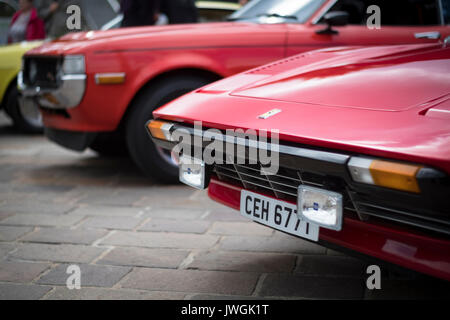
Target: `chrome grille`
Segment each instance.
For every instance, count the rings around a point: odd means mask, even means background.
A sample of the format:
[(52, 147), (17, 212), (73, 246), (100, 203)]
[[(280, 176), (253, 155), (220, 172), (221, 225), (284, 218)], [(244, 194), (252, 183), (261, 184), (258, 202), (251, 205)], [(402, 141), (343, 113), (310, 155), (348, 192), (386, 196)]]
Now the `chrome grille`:
[[(332, 178), (309, 172), (305, 172), (281, 167), (276, 175), (267, 175), (262, 171), (260, 165), (248, 165), (226, 164), (224, 165), (215, 165), (214, 170), (219, 180), (226, 181), (240, 186), (246, 189), (263, 193), (281, 200), (297, 201), (297, 192), (298, 186), (302, 184), (322, 188), (329, 189), (329, 181)], [(370, 220), (386, 221), (399, 224), (405, 226), (415, 227), (443, 234), (450, 235), (450, 216), (434, 216), (421, 213), (415, 213), (403, 210), (394, 209), (389, 205), (385, 205), (373, 202), (371, 195), (362, 195), (357, 192), (351, 191), (343, 184), (338, 188), (333, 190), (342, 193), (344, 197), (344, 207), (346, 211), (357, 215), (361, 220), (365, 221)]]
[(431, 216), (423, 214), (409, 212), (388, 207), (383, 205), (379, 205), (368, 202), (360, 201), (354, 201), (354, 204), (358, 213), (364, 216), (376, 218), (415, 227), (417, 227), (444, 234), (450, 235), (450, 220), (448, 216)]
[(322, 180), (322, 176), (284, 168), (280, 168), (276, 175), (269, 175), (264, 173), (264, 169), (258, 165), (249, 165), (229, 164), (225, 165), (216, 165), (214, 170), (220, 180), (231, 180), (240, 183), (245, 189), (252, 190), (264, 189), (264, 192), (281, 199), (291, 199), (296, 201), (298, 185), (303, 185), (301, 184), (319, 187), (324, 187)]
[(31, 87), (40, 86), (44, 88), (53, 88), (58, 86), (59, 79), (58, 72), (60, 65), (61, 60), (59, 58), (45, 57), (26, 57), (24, 61), (23, 80), (26, 85)]

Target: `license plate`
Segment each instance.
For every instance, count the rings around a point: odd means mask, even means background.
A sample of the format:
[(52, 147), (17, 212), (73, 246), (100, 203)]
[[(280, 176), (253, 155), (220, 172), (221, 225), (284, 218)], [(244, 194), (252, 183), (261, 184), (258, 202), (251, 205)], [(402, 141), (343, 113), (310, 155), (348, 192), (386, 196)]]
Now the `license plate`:
[(318, 241), (319, 237), (319, 226), (297, 218), (297, 206), (283, 201), (277, 200), (244, 190), (241, 190), (241, 196), (240, 213), (245, 217), (251, 219), (256, 222), (263, 224), (278, 230), (304, 238), (314, 241)]

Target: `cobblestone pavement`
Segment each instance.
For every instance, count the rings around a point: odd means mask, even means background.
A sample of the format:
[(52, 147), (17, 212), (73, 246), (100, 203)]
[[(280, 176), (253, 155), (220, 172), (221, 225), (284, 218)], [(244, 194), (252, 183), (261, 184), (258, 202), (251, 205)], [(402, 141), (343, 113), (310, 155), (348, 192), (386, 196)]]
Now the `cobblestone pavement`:
[[(42, 136), (18, 135), (4, 118), (0, 116), (0, 299), (269, 299), (333, 298), (343, 299), (437, 298), (450, 297), (449, 283), (422, 276), (413, 277), (389, 273), (382, 279), (382, 290), (372, 291), (366, 290), (366, 263), (305, 241), (282, 234), (243, 219), (237, 212), (210, 201), (204, 192), (181, 186), (160, 186), (143, 177), (126, 158), (102, 158), (91, 152), (80, 154), (65, 150), (49, 142)], [(81, 290), (70, 290), (66, 288), (67, 266), (77, 264), (81, 269)]]

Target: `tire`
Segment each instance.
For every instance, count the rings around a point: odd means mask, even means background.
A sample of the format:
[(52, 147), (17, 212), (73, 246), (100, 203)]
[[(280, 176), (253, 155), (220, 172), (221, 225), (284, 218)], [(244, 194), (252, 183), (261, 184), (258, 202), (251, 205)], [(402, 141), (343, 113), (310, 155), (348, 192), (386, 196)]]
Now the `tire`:
[(37, 106), (31, 103), (31, 102), (25, 105), (20, 105), (18, 101), (19, 95), (17, 88), (14, 84), (9, 88), (7, 94), (6, 99), (5, 111), (10, 117), (13, 121), (16, 128), (22, 132), (26, 133), (37, 134), (43, 132), (43, 127), (42, 118), (39, 111)]
[(162, 183), (177, 183), (179, 174), (177, 165), (170, 161), (170, 156), (166, 153), (162, 153), (162, 149), (158, 148), (153, 142), (146, 131), (145, 125), (148, 120), (153, 119), (152, 112), (159, 107), (186, 93), (190, 92), (211, 82), (203, 77), (195, 76), (182, 76), (184, 77), (167, 78), (156, 84), (148, 87), (137, 97), (127, 118), (126, 123), (126, 140), (130, 156), (138, 167), (149, 177), (153, 178)]

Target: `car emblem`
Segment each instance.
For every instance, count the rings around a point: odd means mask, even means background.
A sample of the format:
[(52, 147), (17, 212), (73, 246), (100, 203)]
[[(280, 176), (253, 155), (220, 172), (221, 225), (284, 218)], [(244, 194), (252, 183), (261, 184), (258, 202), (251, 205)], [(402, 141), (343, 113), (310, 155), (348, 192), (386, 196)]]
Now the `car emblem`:
[(258, 116), (259, 119), (266, 119), (275, 115), (281, 112), (283, 110), (278, 109), (275, 109), (271, 110), (263, 114)]

